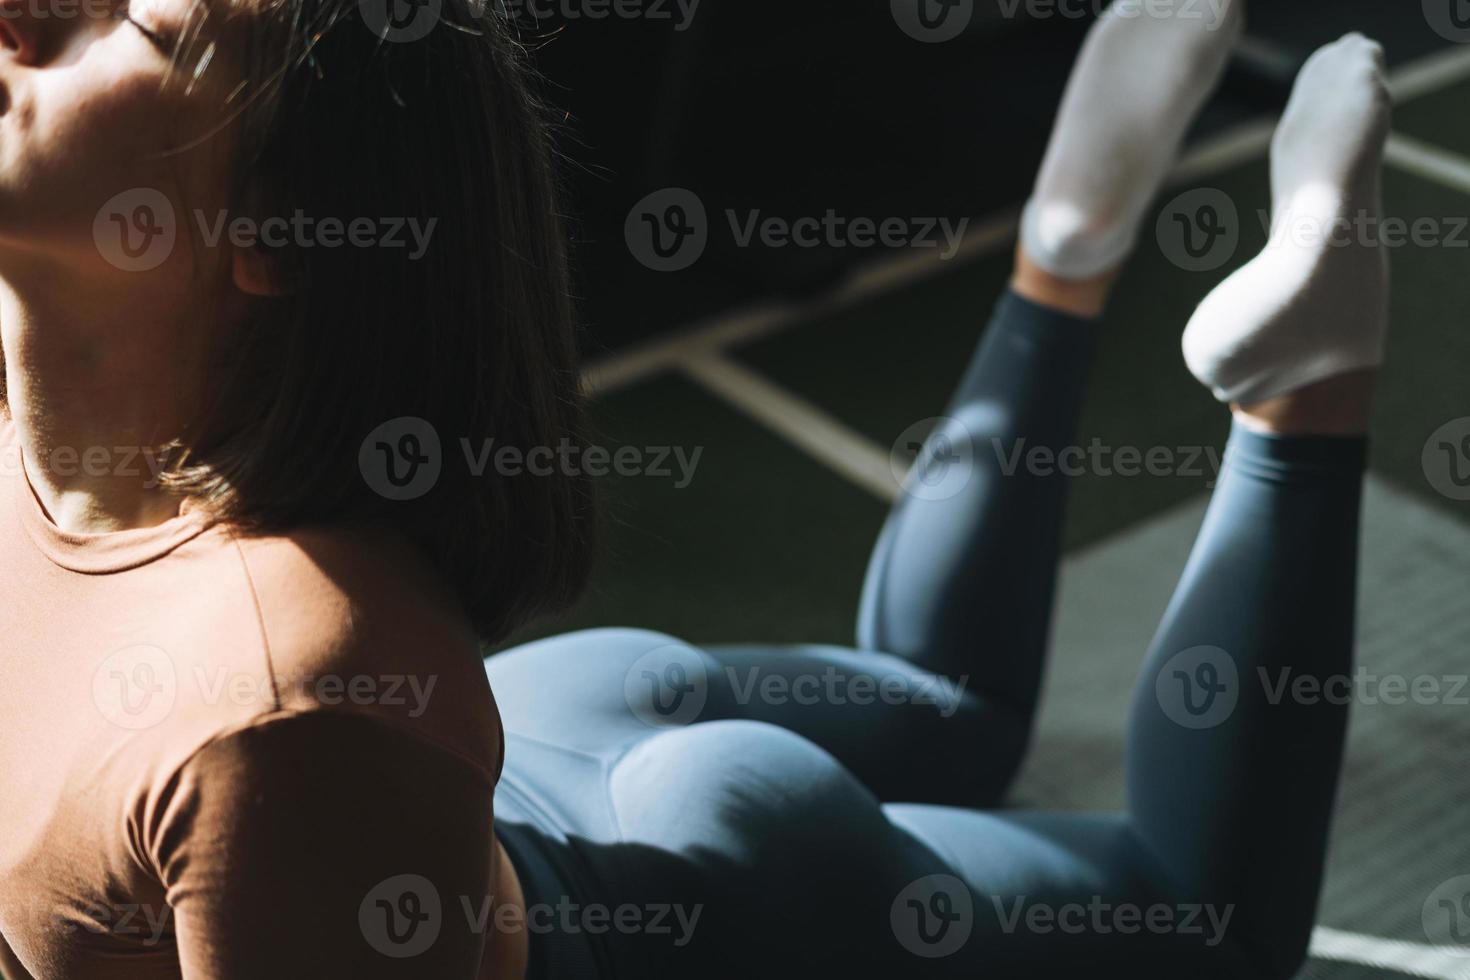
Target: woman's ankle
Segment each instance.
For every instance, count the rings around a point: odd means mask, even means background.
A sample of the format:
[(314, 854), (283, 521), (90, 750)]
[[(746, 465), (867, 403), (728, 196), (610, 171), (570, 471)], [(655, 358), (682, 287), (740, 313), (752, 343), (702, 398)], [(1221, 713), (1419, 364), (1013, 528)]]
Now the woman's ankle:
[(1307, 386), (1285, 395), (1247, 406), (1232, 405), (1237, 420), (1250, 429), (1277, 435), (1353, 436), (1366, 434), (1369, 427), (1373, 395), (1378, 372), (1371, 369), (1338, 375)]
[(1118, 277), (1119, 270), (1111, 270), (1091, 279), (1079, 280), (1062, 278), (1048, 272), (1033, 261), (1022, 246), (1018, 244), (1014, 270), (1010, 285), (1013, 292), (1030, 302), (1071, 315), (1092, 319), (1099, 318), (1104, 310), (1113, 285)]

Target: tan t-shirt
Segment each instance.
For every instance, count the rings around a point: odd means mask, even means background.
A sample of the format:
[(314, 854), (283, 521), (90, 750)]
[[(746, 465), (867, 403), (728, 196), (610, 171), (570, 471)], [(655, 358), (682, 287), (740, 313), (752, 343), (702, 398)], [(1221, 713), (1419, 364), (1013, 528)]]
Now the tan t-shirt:
[(472, 629), (412, 553), (385, 535), (321, 529), (274, 537), (239, 537), (194, 507), (160, 527), (101, 535), (68, 535), (52, 524), (29, 487), (11, 422), (0, 419), (0, 931), (0, 968), (9, 980), (161, 980), (165, 978), (454, 978), (518, 976), (525, 952), (519, 938), (489, 929), (499, 902), (517, 894), (513, 871), (491, 832), (493, 791), (502, 763), (503, 734)]

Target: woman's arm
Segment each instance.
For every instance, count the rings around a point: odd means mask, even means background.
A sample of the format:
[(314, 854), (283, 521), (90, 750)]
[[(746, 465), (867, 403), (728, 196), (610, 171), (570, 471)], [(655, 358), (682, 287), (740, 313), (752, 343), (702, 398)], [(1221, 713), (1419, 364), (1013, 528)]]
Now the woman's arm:
[(186, 980), (253, 980), (257, 978), (468, 980), (479, 977), (485, 944), (492, 941), (493, 775), (449, 750), (368, 716), (319, 711), (275, 716), (205, 745), (180, 770), (144, 839), (174, 911), (182, 972)]
[(6, 941), (0, 935), (0, 975), (7, 980), (32, 980), (31, 976), (21, 965)]

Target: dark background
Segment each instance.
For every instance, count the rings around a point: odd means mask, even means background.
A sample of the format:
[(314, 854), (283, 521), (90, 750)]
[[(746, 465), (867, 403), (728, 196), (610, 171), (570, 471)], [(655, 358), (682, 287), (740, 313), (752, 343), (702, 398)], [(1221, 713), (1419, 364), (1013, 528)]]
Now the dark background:
[[(1101, 0), (1060, 0), (1061, 13), (1038, 19), (1008, 0), (977, 0), (968, 31), (956, 40), (933, 45), (915, 41), (897, 27), (887, 0), (703, 0), (682, 32), (670, 20), (565, 18), (558, 11), (586, 6), (587, 0), (540, 0), (521, 17), (550, 85), (549, 99), (568, 114), (563, 142), (572, 212), (578, 216), (578, 288), (593, 355), (757, 298), (819, 290), (864, 256), (852, 249), (737, 249), (716, 233), (704, 258), (685, 273), (653, 273), (634, 260), (624, 244), (623, 223), (633, 205), (653, 190), (674, 186), (692, 189), (704, 200), (716, 225), (726, 208), (789, 217), (824, 214), (829, 207), (846, 216), (984, 216), (1023, 200), (1029, 190), (1072, 59)], [(1249, 8), (1247, 32), (1297, 59), (1349, 30), (1362, 30), (1384, 42), (1395, 64), (1448, 45), (1429, 26), (1415, 0), (1257, 0)], [(1284, 104), (1290, 77), (1275, 82), (1237, 67), (1199, 125), (1205, 132)]]

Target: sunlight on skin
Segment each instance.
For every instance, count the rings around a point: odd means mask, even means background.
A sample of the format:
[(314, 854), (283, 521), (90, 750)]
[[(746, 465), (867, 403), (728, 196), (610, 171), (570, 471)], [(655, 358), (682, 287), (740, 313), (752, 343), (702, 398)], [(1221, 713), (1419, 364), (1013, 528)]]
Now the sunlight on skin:
[[(118, 8), (67, 18), (11, 15), (0, 26), (0, 318), (8, 402), (33, 489), (50, 519), (67, 532), (100, 532), (155, 525), (179, 513), (179, 500), (156, 484), (146, 467), (89, 469), (61, 462), (91, 452), (152, 451), (186, 435), (198, 408), (210, 342), (243, 318), (245, 294), (233, 281), (235, 260), (227, 248), (195, 249), (187, 239), (186, 204), (213, 212), (228, 207), (239, 134), (227, 124), (229, 80), (242, 74), (234, 46), (212, 29), (227, 18), (206, 21), (201, 46), (216, 41), (211, 70), (191, 86), (172, 77), (174, 41), (194, 14), (194, 0), (139, 0), (128, 9)], [(127, 241), (118, 246), (117, 236), (144, 232), (150, 242), (169, 224), (178, 236), (156, 267), (126, 268)]]

